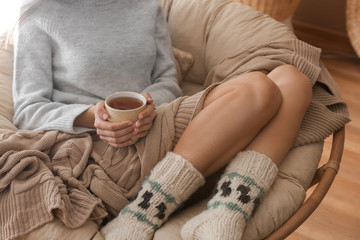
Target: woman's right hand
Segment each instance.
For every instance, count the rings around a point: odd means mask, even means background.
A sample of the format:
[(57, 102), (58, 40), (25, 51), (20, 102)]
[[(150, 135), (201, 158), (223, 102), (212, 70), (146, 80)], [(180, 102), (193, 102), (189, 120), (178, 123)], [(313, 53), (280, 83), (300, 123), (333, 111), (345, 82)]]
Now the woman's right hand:
[(97, 133), (103, 141), (117, 148), (125, 147), (131, 145), (132, 143), (131, 137), (135, 136), (134, 135), (134, 123), (130, 121), (126, 121), (117, 123), (112, 123), (108, 121), (109, 115), (105, 108), (105, 102), (100, 100), (95, 106), (94, 114), (95, 116), (94, 126), (97, 130)]

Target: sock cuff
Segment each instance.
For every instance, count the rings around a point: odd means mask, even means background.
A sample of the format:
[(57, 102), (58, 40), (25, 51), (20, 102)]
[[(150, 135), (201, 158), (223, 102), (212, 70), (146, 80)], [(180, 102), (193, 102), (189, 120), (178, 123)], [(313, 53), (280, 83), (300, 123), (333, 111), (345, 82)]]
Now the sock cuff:
[(248, 177), (255, 180), (259, 185), (263, 187), (266, 192), (272, 184), (277, 176), (278, 168), (274, 162), (270, 158), (264, 154), (257, 152), (253, 150), (248, 150), (246, 151), (242, 151), (236, 155), (226, 168), (224, 174), (228, 175), (234, 173), (242, 173), (242, 172), (246, 173), (246, 177)]
[(187, 160), (180, 155), (173, 152), (168, 152), (164, 159), (159, 162), (155, 167), (147, 180), (151, 184), (153, 185), (153, 188), (162, 188), (163, 191), (171, 193), (175, 193), (180, 199), (178, 200), (182, 201), (186, 200), (189, 196), (205, 183), (205, 179), (203, 175)]

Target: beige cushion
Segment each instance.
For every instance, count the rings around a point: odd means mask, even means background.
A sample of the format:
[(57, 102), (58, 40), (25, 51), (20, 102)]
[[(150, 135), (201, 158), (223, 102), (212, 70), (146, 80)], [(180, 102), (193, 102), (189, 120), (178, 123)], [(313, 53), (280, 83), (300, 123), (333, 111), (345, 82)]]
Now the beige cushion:
[(182, 89), (184, 95), (186, 95), (190, 96), (202, 90), (203, 87), (202, 84), (195, 83), (188, 81), (183, 81), (181, 85), (181, 89)]
[[(218, 12), (209, 30), (207, 38), (205, 69), (209, 71), (223, 59), (232, 57), (234, 54), (249, 51), (247, 50), (255, 45), (253, 44), (259, 45), (274, 41), (284, 41), (288, 39), (293, 39), (294, 34), (290, 28), (284, 24), (277, 21), (268, 16), (263, 14), (248, 6), (237, 2), (228, 1)], [(266, 29), (272, 29), (270, 32)], [(251, 38), (251, 42), (247, 40)]]
[(12, 78), (13, 54), (11, 49), (0, 48), (0, 133), (9, 130), (16, 130), (16, 127), (12, 123), (13, 110), (12, 91)]
[(177, 48), (173, 47), (173, 51), (175, 60), (175, 63), (177, 71), (177, 77), (179, 85), (181, 85), (187, 73), (193, 65), (194, 59), (191, 53), (181, 50)]
[(55, 220), (41, 227), (36, 229), (30, 233), (16, 239), (17, 240), (41, 240), (39, 239), (55, 240), (102, 240), (104, 239), (98, 230), (98, 226), (92, 221), (88, 221), (83, 225), (79, 228), (74, 230), (71, 230), (64, 225), (60, 220), (56, 218)]
[[(285, 40), (294, 34), (286, 25), (275, 20), (257, 11), (249, 6), (229, 0), (198, 0), (194, 1), (180, 0), (159, 0), (162, 2), (172, 40), (174, 47), (190, 52), (194, 58), (194, 64), (188, 73), (185, 80), (196, 83), (203, 84), (209, 70), (223, 59), (230, 56), (236, 52), (246, 51), (253, 42), (246, 41), (251, 35), (254, 40), (254, 33), (256, 33), (256, 44), (275, 39), (280, 39)], [(265, 27), (273, 29), (272, 33), (262, 31)]]

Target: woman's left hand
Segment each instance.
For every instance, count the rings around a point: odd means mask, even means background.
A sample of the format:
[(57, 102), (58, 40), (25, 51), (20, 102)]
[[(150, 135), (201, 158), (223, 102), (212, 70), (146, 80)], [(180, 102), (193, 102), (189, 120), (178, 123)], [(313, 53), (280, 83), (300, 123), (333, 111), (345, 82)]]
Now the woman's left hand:
[(154, 118), (156, 117), (155, 105), (149, 93), (144, 93), (142, 94), (147, 100), (147, 106), (145, 110), (139, 114), (138, 120), (135, 122), (134, 127), (134, 133), (137, 138), (141, 138), (147, 136), (152, 126)]

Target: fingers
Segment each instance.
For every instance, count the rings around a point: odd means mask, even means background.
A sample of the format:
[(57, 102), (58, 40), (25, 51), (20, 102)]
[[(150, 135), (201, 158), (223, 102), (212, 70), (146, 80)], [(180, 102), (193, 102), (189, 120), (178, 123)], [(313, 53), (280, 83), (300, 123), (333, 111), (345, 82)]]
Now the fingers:
[(128, 127), (133, 125), (134, 124), (130, 121), (126, 121), (118, 123), (112, 123), (106, 120), (109, 118), (109, 113), (106, 111), (105, 106), (105, 101), (101, 101), (95, 105), (95, 121), (94, 126), (99, 130), (104, 130), (104, 134), (107, 131), (115, 131), (127, 128)]
[(129, 122), (127, 125), (126, 122), (119, 123), (115, 123), (105, 122), (105, 125), (108, 125), (106, 129), (105, 128), (101, 129), (99, 128), (97, 129), (97, 133), (102, 140), (117, 148), (124, 147), (129, 145), (132, 143), (131, 138), (135, 135), (134, 131), (134, 127), (133, 123)]
[(128, 146), (132, 143), (131, 138), (134, 134), (134, 124), (130, 121), (126, 121), (118, 123), (112, 123), (106, 120), (109, 118), (109, 114), (106, 110), (104, 101), (100, 101), (102, 102), (97, 103), (95, 107), (95, 120), (94, 125), (97, 130), (97, 133), (102, 140), (117, 148)]
[(143, 115), (141, 118), (139, 115), (139, 119), (135, 122), (135, 127), (138, 128), (142, 126), (147, 124), (152, 123), (157, 114), (154, 110), (148, 115)]
[(137, 138), (139, 139), (144, 137), (147, 136), (150, 131), (144, 131), (142, 132), (141, 132), (137, 134), (136, 135)]
[(120, 137), (121, 138), (116, 138), (101, 136), (100, 137), (103, 141), (107, 143), (116, 148), (119, 148), (131, 145), (132, 143), (131, 137), (133, 136), (133, 132), (132, 132), (128, 134)]
[(142, 93), (142, 94), (146, 99), (148, 104), (153, 104), (153, 100), (149, 93)]
[(152, 98), (151, 101), (151, 103), (149, 103), (149, 100), (145, 110), (140, 113), (139, 115), (139, 119), (141, 122), (141, 120), (150, 116), (153, 114), (155, 108), (155, 104), (152, 102)]
[(126, 121), (117, 123), (113, 123), (108, 121), (99, 120), (95, 120), (95, 122), (94, 126), (97, 128), (98, 134), (106, 135), (107, 136), (118, 137), (123, 134), (126, 134), (128, 128), (129, 129), (133, 129), (134, 124), (130, 121)]
[(95, 117), (99, 117), (100, 118), (104, 121), (106, 121), (109, 117), (110, 116), (108, 112), (106, 111), (105, 106), (105, 101), (102, 101), (98, 102), (95, 106)]
[(146, 97), (148, 103), (146, 108), (144, 111), (139, 114), (139, 119), (135, 122), (134, 127), (134, 132), (135, 136), (139, 138), (143, 137), (147, 135), (152, 126), (153, 121), (156, 116), (155, 107), (155, 105), (150, 95), (151, 94), (145, 93), (142, 94)]
[[(155, 111), (155, 105), (150, 97), (150, 99), (146, 98), (148, 99), (148, 103), (145, 109), (145, 110), (140, 113), (138, 118), (140, 122), (144, 119), (148, 118), (149, 117), (154, 117), (153, 115)], [(153, 120), (152, 118), (151, 120)]]
[(97, 133), (102, 140), (117, 148), (123, 147), (133, 144), (131, 139), (134, 135), (138, 138), (145, 137), (149, 132), (152, 126), (153, 121), (156, 116), (155, 105), (150, 95), (146, 93), (142, 94), (146, 97), (148, 103), (145, 110), (139, 114), (139, 119), (134, 123), (130, 121), (126, 121), (118, 123), (112, 123), (108, 121), (109, 115), (105, 108), (105, 102), (101, 101), (95, 105), (95, 120), (94, 125), (97, 130)]
[(140, 136), (143, 132), (147, 132), (151, 129), (152, 125), (152, 123), (147, 123), (149, 124), (141, 125), (141, 127), (135, 127), (134, 130), (134, 135), (139, 138)]
[(136, 136), (142, 135), (143, 132), (146, 132), (150, 130), (152, 126), (154, 118), (155, 118), (157, 114), (154, 110), (153, 107), (150, 112), (145, 113), (146, 109), (144, 112), (141, 113), (144, 113), (142, 119), (139, 115), (139, 120), (135, 122), (134, 127), (134, 132)]
[[(122, 124), (110, 123), (104, 123), (104, 125), (107, 125), (106, 128), (97, 128), (97, 133), (98, 135), (110, 138), (120, 138), (123, 136), (133, 132), (134, 130), (133, 124), (130, 121), (130, 124), (126, 124), (120, 123)], [(120, 127), (115, 127), (118, 126)]]

